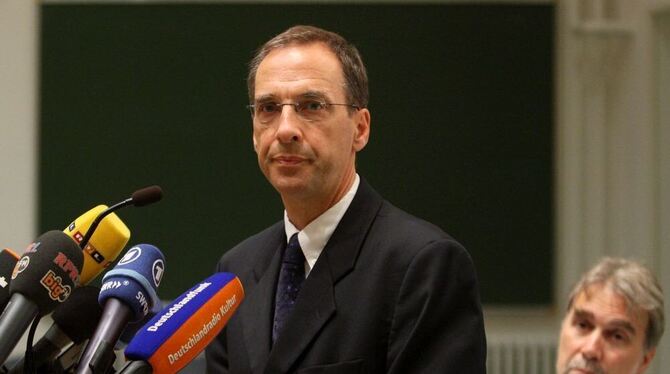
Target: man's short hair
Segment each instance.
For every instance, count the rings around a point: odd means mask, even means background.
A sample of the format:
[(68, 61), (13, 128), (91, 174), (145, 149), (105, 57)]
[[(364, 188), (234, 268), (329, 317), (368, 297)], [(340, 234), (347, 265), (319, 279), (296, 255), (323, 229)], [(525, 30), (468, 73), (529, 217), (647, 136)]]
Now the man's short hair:
[(258, 49), (249, 64), (249, 71), (247, 80), (249, 99), (253, 103), (255, 92), (255, 79), (258, 68), (263, 59), (273, 50), (294, 45), (302, 45), (314, 43), (324, 43), (337, 57), (341, 65), (344, 77), (346, 98), (349, 104), (355, 105), (361, 108), (367, 108), (369, 97), (368, 79), (365, 66), (359, 53), (355, 46), (338, 34), (312, 26), (297, 25), (292, 27), (271, 39)]
[(645, 340), (645, 349), (648, 350), (657, 346), (664, 332), (664, 301), (662, 289), (656, 278), (649, 269), (636, 262), (624, 259), (606, 257), (586, 273), (582, 277), (570, 293), (568, 305), (568, 310), (570, 310), (576, 297), (583, 292), (588, 296), (590, 285), (601, 285), (610, 289), (625, 299), (628, 308), (638, 308), (648, 313), (649, 319)]

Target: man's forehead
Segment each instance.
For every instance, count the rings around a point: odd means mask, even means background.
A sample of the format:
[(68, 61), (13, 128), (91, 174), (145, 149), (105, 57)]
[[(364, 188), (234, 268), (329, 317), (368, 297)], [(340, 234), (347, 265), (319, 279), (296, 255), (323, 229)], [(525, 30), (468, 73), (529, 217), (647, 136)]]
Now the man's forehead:
[(644, 330), (648, 320), (647, 312), (635, 305), (630, 305), (626, 298), (617, 293), (610, 286), (592, 285), (579, 293), (576, 297), (571, 308), (573, 316), (592, 319), (608, 323), (619, 325), (630, 325), (635, 331), (640, 330)]
[[(291, 44), (273, 49), (262, 59), (259, 65), (259, 71), (264, 69), (273, 62), (279, 65), (284, 65), (289, 62), (293, 65), (305, 64), (309, 67), (313, 68), (317, 68), (324, 65), (342, 71), (341, 63), (337, 56), (326, 44), (315, 42), (316, 43), (298, 44)], [(318, 63), (316, 66), (314, 63)]]
[(593, 284), (586, 287), (575, 296), (575, 304), (597, 304), (600, 306), (606, 306), (609, 308), (620, 310), (628, 309), (629, 307), (628, 303), (625, 297), (614, 291), (610, 285), (606, 284)]
[(267, 75), (259, 80), (258, 78), (255, 93), (255, 100), (268, 99), (276, 100), (313, 98), (311, 99), (321, 99), (329, 101), (336, 100), (341, 100), (346, 97), (346, 85), (340, 83), (334, 79), (323, 79), (319, 77), (309, 77), (305, 75), (301, 77), (297, 76), (295, 78), (283, 76), (275, 76)]

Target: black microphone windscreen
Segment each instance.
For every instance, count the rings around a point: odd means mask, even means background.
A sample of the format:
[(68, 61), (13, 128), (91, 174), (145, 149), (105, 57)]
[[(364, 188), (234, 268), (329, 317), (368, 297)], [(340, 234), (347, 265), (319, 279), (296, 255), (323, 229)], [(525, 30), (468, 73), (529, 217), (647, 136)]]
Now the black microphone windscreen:
[(151, 204), (160, 200), (161, 200), (163, 193), (161, 187), (157, 185), (156, 185), (143, 188), (134, 192), (131, 196), (132, 201), (134, 206), (140, 207), (146, 205)]
[(61, 231), (54, 230), (45, 233), (36, 239), (26, 250), (23, 255), (18, 261), (12, 275), (10, 286), (10, 294), (20, 293), (37, 306), (41, 315), (48, 314), (59, 304), (65, 301), (70, 295), (74, 287), (78, 285), (80, 272), (83, 265), (83, 254), (81, 249), (74, 240)]
[(98, 325), (102, 312), (102, 308), (98, 302), (99, 288), (94, 286), (83, 286), (74, 289), (68, 299), (53, 311), (52, 318), (58, 327), (76, 344), (90, 338)]

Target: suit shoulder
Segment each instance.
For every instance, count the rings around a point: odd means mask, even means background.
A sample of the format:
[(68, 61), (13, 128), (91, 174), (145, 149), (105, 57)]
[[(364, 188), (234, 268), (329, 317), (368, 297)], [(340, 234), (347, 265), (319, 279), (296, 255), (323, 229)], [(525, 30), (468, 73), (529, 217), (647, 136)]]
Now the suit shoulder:
[(431, 253), (448, 258), (456, 257), (471, 261), (471, 256), (464, 246), (436, 225), (412, 215), (400, 209), (385, 201), (374, 221), (367, 236), (365, 249), (363, 253), (364, 256), (372, 256), (377, 261), (381, 258), (386, 259), (381, 261), (390, 267), (398, 266), (402, 268), (408, 266), (421, 253)]
[(279, 221), (271, 226), (245, 239), (224, 253), (220, 258), (217, 269), (220, 271), (230, 268), (235, 268), (241, 265), (249, 263), (251, 259), (257, 259), (264, 254), (265, 248), (268, 248), (268, 244), (281, 241), (283, 237), (283, 221)]
[(443, 229), (432, 223), (417, 217), (401, 209), (396, 207), (387, 201), (384, 201), (378, 215), (376, 223), (379, 229), (387, 231), (389, 235), (393, 236), (409, 238), (423, 242), (429, 242), (441, 240), (453, 241), (456, 242), (454, 238), (447, 234)]

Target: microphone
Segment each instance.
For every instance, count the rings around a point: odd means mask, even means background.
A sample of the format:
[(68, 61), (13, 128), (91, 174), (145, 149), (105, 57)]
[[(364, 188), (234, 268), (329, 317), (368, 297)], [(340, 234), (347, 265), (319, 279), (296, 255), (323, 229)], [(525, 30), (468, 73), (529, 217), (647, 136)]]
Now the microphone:
[[(135, 191), (131, 197), (109, 207), (105, 205), (99, 205), (82, 215), (64, 230), (76, 240), (87, 255), (81, 283), (86, 284), (111, 264), (122, 250), (130, 236), (130, 231), (113, 212), (131, 204), (137, 207), (149, 205), (162, 199), (162, 190), (159, 186), (155, 185)], [(93, 243), (89, 243), (101, 223), (104, 223), (102, 227), (103, 231), (97, 235)], [(104, 219), (109, 215), (109, 219)]]
[(11, 276), (10, 291), (10, 300), (0, 318), (0, 364), (4, 363), (32, 320), (38, 315), (44, 315), (49, 313), (58, 305), (67, 299), (78, 282), (83, 262), (83, 255), (81, 250), (74, 241), (61, 231), (54, 230), (46, 232), (29, 245), (24, 254), (18, 261)]
[(9, 284), (12, 272), (18, 260), (19, 256), (14, 252), (10, 249), (6, 248), (0, 251), (0, 314), (2, 310), (3, 311), (8, 302), (10, 297), (9, 290)]
[(220, 332), (243, 300), (244, 292), (241, 282), (235, 275), (228, 273), (216, 273), (181, 295), (144, 325), (125, 349), (125, 357), (132, 361), (127, 364), (121, 372), (127, 374), (149, 373), (151, 372), (164, 374), (175, 373), (182, 369), (200, 353)]
[(150, 320), (158, 313), (163, 309), (162, 302), (159, 302), (151, 309), (147, 315), (140, 320), (136, 322), (131, 322), (127, 325), (122, 333), (116, 346), (117, 350), (125, 348), (134, 337), (137, 332)]
[(118, 203), (113, 205), (100, 213), (93, 221), (90, 227), (80, 242), (80, 246), (84, 249), (92, 235), (103, 218), (115, 211), (131, 204), (137, 207), (148, 205), (158, 201), (162, 199), (162, 190), (159, 186), (154, 185), (136, 191), (128, 198)]
[(147, 244), (141, 244), (130, 248), (114, 268), (105, 274), (98, 300), (103, 307), (102, 317), (93, 335), (85, 349), (77, 369), (76, 373), (104, 373), (112, 364), (115, 358), (114, 347), (127, 323), (131, 321), (138, 321), (148, 314), (154, 304), (159, 302), (156, 292), (164, 273), (165, 263), (163, 254), (154, 246)]
[(151, 204), (158, 201), (162, 199), (162, 195), (163, 193), (161, 187), (157, 185), (152, 185), (154, 186), (149, 186), (136, 191), (131, 195), (130, 201), (135, 207), (140, 207)]
[[(88, 284), (91, 280), (95, 278), (105, 269), (110, 266), (121, 252), (127, 243), (130, 237), (130, 230), (115, 213), (111, 213), (100, 222), (97, 229), (83, 249), (84, 255), (84, 263), (80, 278), (80, 284)], [(93, 222), (100, 214), (108, 208), (106, 205), (98, 205), (83, 214), (77, 218), (67, 227), (63, 231), (79, 244), (83, 241), (85, 233), (87, 233)]]
[[(33, 367), (38, 368), (50, 364), (67, 347), (71, 344), (78, 345), (82, 343), (92, 335), (102, 314), (102, 309), (97, 300), (100, 289), (93, 286), (82, 286), (74, 289), (69, 298), (55, 309), (51, 316), (54, 322), (44, 335), (33, 347)], [(19, 374), (24, 372), (24, 364), (23, 359), (15, 364), (9, 372), (11, 374)]]
[[(56, 354), (73, 341), (72, 334), (79, 334), (74, 328), (81, 328), (81, 331), (87, 331), (84, 339), (74, 339), (78, 342), (87, 339), (91, 336), (100, 317), (101, 311), (96, 299), (100, 289), (84, 288), (80, 291), (74, 290), (73, 295), (81, 294), (87, 296), (77, 296), (77, 301), (66, 302), (63, 306), (56, 309), (68, 310), (73, 313), (77, 313), (77, 308), (88, 308), (88, 312), (81, 315), (78, 324), (64, 334), (57, 326), (67, 324), (67, 314), (55, 314), (62, 317), (60, 321), (55, 321), (45, 336), (31, 349), (31, 357), (35, 358), (37, 369), (46, 360), (52, 360)], [(101, 221), (97, 230), (83, 250), (83, 267), (80, 273), (79, 284), (87, 284), (112, 263), (123, 249), (130, 237), (130, 231), (117, 215), (113, 213)], [(104, 205), (99, 205), (81, 215), (62, 231), (77, 243), (82, 242), (84, 235), (98, 215), (108, 207)], [(13, 366), (16, 372), (22, 371), (23, 359)], [(80, 300), (81, 297), (89, 298), (93, 295), (91, 302)], [(67, 305), (74, 306), (68, 309)], [(86, 311), (80, 309), (80, 313)]]

